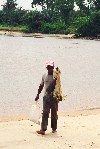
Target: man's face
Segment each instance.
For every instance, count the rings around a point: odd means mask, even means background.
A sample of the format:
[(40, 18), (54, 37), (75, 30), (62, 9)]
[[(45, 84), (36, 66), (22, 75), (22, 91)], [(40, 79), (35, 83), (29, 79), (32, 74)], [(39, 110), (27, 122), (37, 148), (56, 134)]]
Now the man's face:
[(53, 66), (48, 65), (47, 67), (48, 73), (52, 73), (54, 68)]

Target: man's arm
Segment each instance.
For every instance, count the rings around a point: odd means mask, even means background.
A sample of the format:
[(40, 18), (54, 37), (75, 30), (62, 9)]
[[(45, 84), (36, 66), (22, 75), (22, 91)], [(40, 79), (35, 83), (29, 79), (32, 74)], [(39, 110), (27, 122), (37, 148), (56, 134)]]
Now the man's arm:
[(36, 102), (39, 98), (39, 95), (43, 89), (44, 85), (44, 83), (42, 84), (40, 84), (38, 91), (38, 93), (35, 99)]

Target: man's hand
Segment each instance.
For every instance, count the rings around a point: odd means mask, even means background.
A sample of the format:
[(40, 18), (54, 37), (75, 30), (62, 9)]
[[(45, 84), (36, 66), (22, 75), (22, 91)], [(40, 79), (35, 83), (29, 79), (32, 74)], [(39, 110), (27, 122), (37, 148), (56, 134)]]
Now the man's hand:
[(39, 98), (39, 95), (41, 92), (44, 86), (44, 82), (42, 86), (41, 83), (38, 90), (38, 93), (35, 99), (36, 102)]
[(36, 102), (39, 98), (39, 96), (38, 93), (35, 99)]

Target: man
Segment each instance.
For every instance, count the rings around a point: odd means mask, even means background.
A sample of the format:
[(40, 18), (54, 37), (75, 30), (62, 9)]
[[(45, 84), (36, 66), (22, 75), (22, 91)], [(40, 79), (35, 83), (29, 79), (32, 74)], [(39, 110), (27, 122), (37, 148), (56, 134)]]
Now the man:
[(43, 112), (41, 125), (41, 129), (38, 131), (36, 132), (39, 134), (45, 135), (45, 131), (47, 130), (48, 121), (50, 110), (51, 108), (51, 123), (52, 133), (55, 133), (57, 128), (57, 123), (58, 115), (57, 117), (58, 105), (58, 100), (57, 102), (56, 98), (53, 97), (53, 93), (55, 86), (56, 82), (56, 78), (54, 78), (53, 73), (54, 66), (54, 62), (52, 61), (48, 61), (46, 62), (47, 74), (45, 74), (42, 76), (42, 80), (38, 90), (38, 93), (35, 99), (36, 102), (39, 98), (39, 95), (43, 89), (44, 86), (45, 88), (43, 100)]

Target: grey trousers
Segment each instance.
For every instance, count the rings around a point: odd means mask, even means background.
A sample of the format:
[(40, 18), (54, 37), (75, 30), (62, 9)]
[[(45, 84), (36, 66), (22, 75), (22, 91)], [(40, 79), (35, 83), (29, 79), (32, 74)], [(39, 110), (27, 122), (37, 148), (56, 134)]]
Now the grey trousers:
[(43, 113), (42, 117), (41, 130), (42, 130), (46, 131), (47, 129), (48, 121), (50, 110), (51, 108), (51, 128), (54, 130), (58, 129), (57, 128), (57, 121), (58, 117), (57, 113), (58, 109), (58, 102), (53, 96), (48, 94), (49, 95), (45, 95), (43, 98)]

